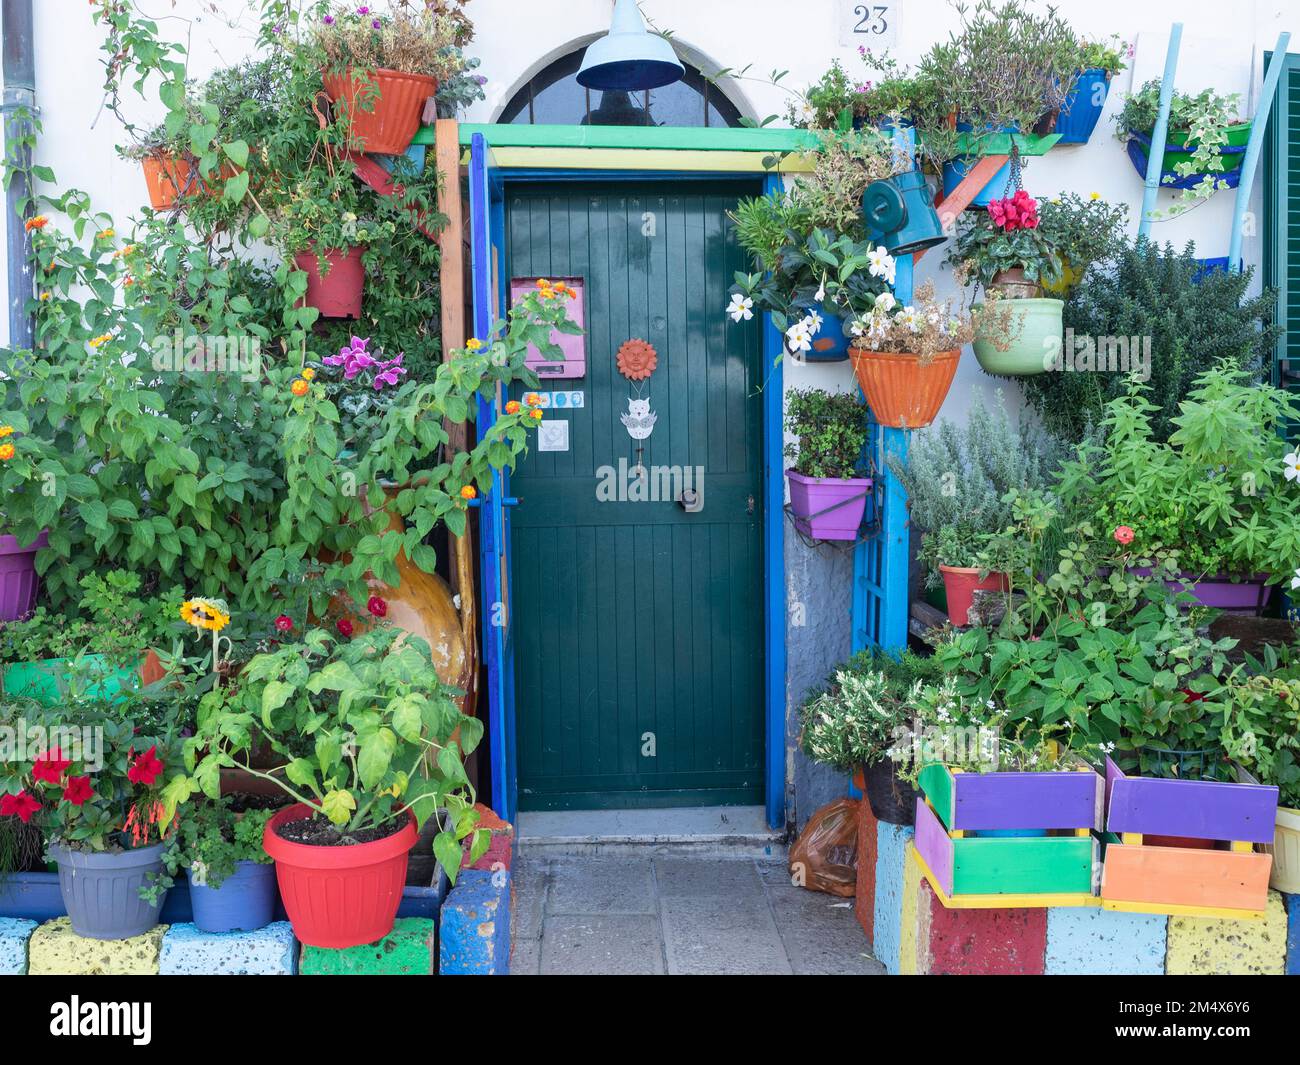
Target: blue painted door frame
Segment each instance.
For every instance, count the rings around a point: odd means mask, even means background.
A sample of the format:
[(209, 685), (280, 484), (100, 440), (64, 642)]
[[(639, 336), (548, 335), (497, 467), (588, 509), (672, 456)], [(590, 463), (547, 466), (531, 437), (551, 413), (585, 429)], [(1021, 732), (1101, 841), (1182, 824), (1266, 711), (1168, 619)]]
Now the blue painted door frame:
[[(785, 827), (786, 628), (783, 507), (784, 499), (781, 365), (776, 360), (782, 349), (782, 338), (768, 320), (764, 328), (764, 353), (771, 371), (765, 386), (763, 410), (764, 497), (765, 707), (766, 756), (765, 769), (766, 816), (771, 828)], [(516, 729), (513, 693), (514, 669), (510, 607), (510, 507), (514, 505), (507, 472), (494, 473), (492, 490), (483, 497), (480, 509), (480, 570), (483, 661), (487, 672), (492, 807), (503, 817), (513, 821), (517, 811)], [(470, 141), (469, 192), (471, 223), (471, 262), (475, 335), (485, 338), (506, 312), (507, 284), (495, 271), (504, 265), (504, 174), (492, 165), (491, 147), (482, 134), (475, 133)], [(513, 170), (509, 177), (531, 180), (619, 180), (672, 177), (666, 173)], [(497, 416), (497, 402), (480, 399), (477, 421), (481, 432), (490, 427)], [(780, 190), (781, 178), (772, 174), (764, 180), (765, 192)], [(711, 176), (735, 180), (735, 173), (711, 175), (693, 173), (680, 175), (697, 180)]]

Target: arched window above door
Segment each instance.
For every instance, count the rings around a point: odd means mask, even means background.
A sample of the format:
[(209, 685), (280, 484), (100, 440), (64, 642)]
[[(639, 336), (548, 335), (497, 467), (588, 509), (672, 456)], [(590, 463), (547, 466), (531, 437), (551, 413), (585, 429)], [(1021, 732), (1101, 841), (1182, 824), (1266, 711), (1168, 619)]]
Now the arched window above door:
[(741, 125), (741, 113), (716, 86), (709, 83), (698, 68), (685, 64), (685, 75), (680, 81), (660, 89), (630, 93), (589, 90), (578, 84), (576, 77), (585, 49), (579, 49), (557, 60), (533, 76), (512, 98), (499, 119), (501, 123), (588, 125), (649, 125), (679, 127), (732, 127)]

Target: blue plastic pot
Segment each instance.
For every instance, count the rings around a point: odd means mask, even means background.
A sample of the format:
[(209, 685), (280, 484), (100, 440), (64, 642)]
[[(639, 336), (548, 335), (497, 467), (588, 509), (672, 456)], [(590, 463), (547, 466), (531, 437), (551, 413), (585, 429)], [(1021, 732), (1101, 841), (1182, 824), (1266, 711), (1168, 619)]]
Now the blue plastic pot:
[(1086, 144), (1097, 124), (1104, 108), (1109, 86), (1109, 79), (1105, 71), (1095, 68), (1083, 71), (1076, 77), (1074, 84), (1062, 105), (1053, 131), (1061, 135), (1058, 144)]
[(211, 933), (258, 930), (272, 922), (278, 897), (274, 864), (239, 861), (235, 872), (216, 888), (190, 882), (190, 892), (194, 923), (200, 931)]
[(73, 851), (56, 842), (49, 847), (50, 857), (58, 863), (60, 889), (74, 932), (83, 937), (108, 940), (125, 939), (144, 933), (158, 924), (164, 897), (153, 904), (140, 897), (139, 890), (162, 875), (164, 843), (115, 853)]
[[(1170, 143), (1166, 148), (1164, 163), (1165, 167), (1161, 172), (1159, 182), (1161, 189), (1190, 189), (1199, 184), (1206, 175), (1202, 173), (1193, 173), (1183, 177), (1170, 166), (1170, 160), (1179, 156), (1190, 156), (1192, 149)], [(1212, 175), (1218, 182), (1222, 182), (1226, 188), (1236, 188), (1240, 181), (1242, 164), (1244, 160), (1245, 146), (1224, 145), (1219, 149), (1225, 169)], [(1126, 147), (1128, 155), (1140, 177), (1145, 179), (1149, 154), (1150, 138), (1140, 133), (1130, 132)]]
[[(991, 201), (1006, 197), (1011, 177), (1011, 164), (1009, 159), (971, 202), (970, 207), (986, 207)], [(943, 185), (945, 198), (953, 192), (969, 172), (980, 161), (978, 156), (957, 157), (943, 166)], [(958, 121), (956, 130), (969, 133), (973, 128), (969, 123)], [(999, 131), (1010, 133), (1018, 132), (1017, 127), (1004, 127)]]
[(850, 341), (844, 334), (844, 320), (842, 316), (829, 312), (824, 303), (816, 303), (800, 310), (818, 313), (822, 319), (821, 329), (812, 337), (812, 350), (802, 353), (804, 360), (812, 362), (829, 362), (847, 360)]

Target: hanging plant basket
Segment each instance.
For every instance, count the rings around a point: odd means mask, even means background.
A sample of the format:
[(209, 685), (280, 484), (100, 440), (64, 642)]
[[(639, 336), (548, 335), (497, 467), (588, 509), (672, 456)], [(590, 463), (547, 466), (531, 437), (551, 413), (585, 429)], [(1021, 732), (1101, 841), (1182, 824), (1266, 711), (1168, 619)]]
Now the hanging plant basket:
[(308, 284), (305, 298), (307, 306), (317, 308), (324, 318), (360, 318), (364, 285), (364, 269), (362, 263), (363, 247), (354, 247), (346, 251), (333, 249), (323, 252), (327, 272), (321, 273), (321, 256), (314, 247), (294, 255), (295, 266), (308, 274)]
[(1094, 68), (1082, 71), (1077, 75), (1051, 129), (1045, 131), (1061, 134), (1057, 144), (1084, 144), (1088, 142), (1099, 121), (1108, 95), (1110, 76), (1104, 69)]
[(323, 80), (326, 93), (343, 117), (349, 121), (349, 145), (357, 152), (398, 155), (406, 152), (419, 128), (426, 101), (436, 94), (438, 83), (436, 78), (381, 68), (371, 72), (350, 69), (342, 73), (324, 73)]
[(1063, 333), (1063, 300), (1051, 298), (1006, 299), (1002, 305), (1010, 310), (1015, 320), (1009, 337), (977, 336), (972, 345), (978, 364), (989, 374), (1008, 376), (1031, 376), (1043, 373), (1060, 353)]
[(853, 541), (857, 539), (865, 510), (868, 496), (873, 485), (872, 478), (821, 478), (809, 477), (790, 469), (785, 472), (789, 483), (792, 516), (797, 530), (814, 539), (832, 541)]
[(141, 163), (149, 195), (150, 205), (154, 210), (168, 210), (174, 207), (181, 198), (198, 190), (201, 186), (196, 168), (190, 160), (164, 153), (144, 157)]
[(927, 427), (934, 421), (952, 384), (960, 357), (960, 348), (937, 353), (926, 363), (920, 355), (912, 353), (875, 352), (859, 346), (850, 348), (850, 357), (859, 383), (875, 418), (883, 426), (912, 429)]

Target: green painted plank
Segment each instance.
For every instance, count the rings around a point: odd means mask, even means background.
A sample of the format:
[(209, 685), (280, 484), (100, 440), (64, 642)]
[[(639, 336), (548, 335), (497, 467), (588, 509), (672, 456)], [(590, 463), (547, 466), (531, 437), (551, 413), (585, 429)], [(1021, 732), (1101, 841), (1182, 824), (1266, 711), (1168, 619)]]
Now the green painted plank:
[(1095, 844), (1091, 837), (1044, 837), (1040, 838), (964, 838), (953, 840), (954, 852), (953, 894), (1088, 893), (1092, 888), (1092, 873)]
[(954, 819), (955, 791), (952, 774), (946, 765), (939, 763), (932, 763), (923, 767), (918, 777), (918, 786), (928, 799), (945, 827), (950, 830)]
[(1018, 147), (1021, 156), (1042, 156), (1059, 141), (1061, 134), (1055, 133), (1044, 135), (996, 133), (977, 137), (968, 133), (961, 133), (957, 140), (959, 154), (981, 156), (1010, 154), (1013, 140)]
[[(491, 147), (556, 147), (778, 152), (807, 150), (818, 142), (815, 134), (805, 130), (766, 128), (761, 129), (713, 127), (647, 127), (460, 123), (459, 128), (460, 143), (467, 146), (475, 133), (482, 133)], [(416, 133), (413, 144), (435, 144), (434, 127), (424, 127)]]

